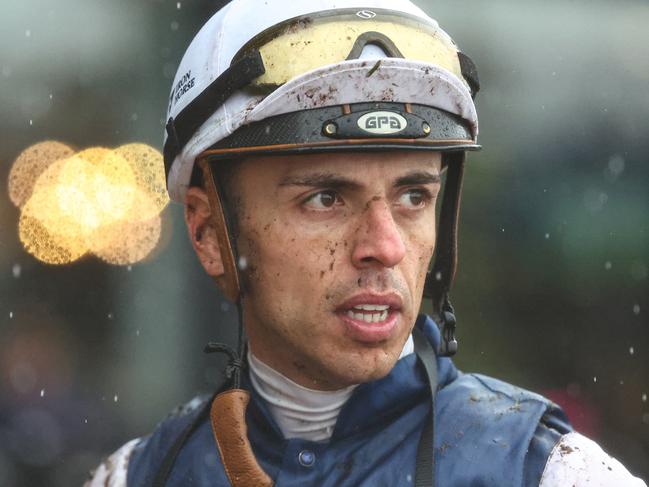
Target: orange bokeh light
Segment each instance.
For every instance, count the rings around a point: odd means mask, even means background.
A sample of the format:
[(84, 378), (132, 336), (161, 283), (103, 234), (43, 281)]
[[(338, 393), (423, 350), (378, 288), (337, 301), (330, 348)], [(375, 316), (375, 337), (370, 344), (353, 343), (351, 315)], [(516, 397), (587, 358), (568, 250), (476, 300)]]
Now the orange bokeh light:
[(67, 264), (91, 252), (106, 262), (117, 265), (131, 265), (147, 257), (157, 245), (161, 231), (161, 212), (169, 202), (166, 192), (162, 155), (156, 150), (144, 144), (129, 144), (114, 150), (98, 147), (87, 149), (75, 154), (62, 143), (46, 142), (27, 148), (15, 162), (10, 181), (10, 194), (14, 203), (21, 208), (19, 235), (25, 249), (41, 261), (52, 264)]

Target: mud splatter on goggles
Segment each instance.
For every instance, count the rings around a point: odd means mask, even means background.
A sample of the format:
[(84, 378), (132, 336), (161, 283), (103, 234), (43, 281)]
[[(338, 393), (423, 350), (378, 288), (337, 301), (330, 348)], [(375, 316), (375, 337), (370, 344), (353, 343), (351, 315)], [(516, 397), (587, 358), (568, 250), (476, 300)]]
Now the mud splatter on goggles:
[(473, 64), (467, 56), (461, 53), (450, 37), (435, 24), (425, 22), (421, 18), (402, 13), (378, 10), (329, 11), (292, 19), (274, 26), (262, 32), (245, 44), (233, 58), (233, 64), (259, 52), (265, 72), (250, 82), (252, 86), (271, 88), (279, 86), (294, 78), (314, 69), (346, 60), (357, 59), (367, 45), (376, 45), (391, 57), (401, 58), (429, 63), (444, 68), (466, 83), (475, 95), (479, 85)]

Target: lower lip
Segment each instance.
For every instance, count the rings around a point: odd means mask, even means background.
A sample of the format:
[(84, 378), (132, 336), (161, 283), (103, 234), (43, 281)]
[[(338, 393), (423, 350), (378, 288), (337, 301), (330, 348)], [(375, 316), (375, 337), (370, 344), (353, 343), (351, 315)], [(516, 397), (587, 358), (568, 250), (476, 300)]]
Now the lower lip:
[(355, 340), (367, 343), (372, 343), (384, 341), (390, 338), (396, 327), (400, 313), (394, 310), (390, 310), (386, 321), (375, 323), (368, 323), (362, 320), (355, 319), (348, 316), (346, 311), (338, 313), (344, 324), (349, 335)]

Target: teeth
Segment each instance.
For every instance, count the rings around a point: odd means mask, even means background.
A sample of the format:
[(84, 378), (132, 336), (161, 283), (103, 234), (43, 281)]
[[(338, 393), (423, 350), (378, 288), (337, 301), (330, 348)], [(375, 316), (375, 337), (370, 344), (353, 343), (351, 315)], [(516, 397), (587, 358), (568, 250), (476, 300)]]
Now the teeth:
[(351, 310), (347, 310), (347, 316), (353, 319), (370, 323), (376, 323), (385, 321), (388, 317), (388, 313), (387, 308), (380, 313), (355, 313)]
[(367, 311), (384, 311), (389, 309), (389, 305), (379, 305), (365, 304), (362, 304), (354, 306), (354, 309), (357, 309)]

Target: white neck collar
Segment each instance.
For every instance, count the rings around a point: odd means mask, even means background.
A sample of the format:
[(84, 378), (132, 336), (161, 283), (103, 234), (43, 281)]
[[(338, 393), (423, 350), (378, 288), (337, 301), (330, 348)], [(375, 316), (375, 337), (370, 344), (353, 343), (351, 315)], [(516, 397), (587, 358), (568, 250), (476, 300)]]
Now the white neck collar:
[[(338, 414), (353, 392), (355, 385), (334, 391), (320, 391), (307, 388), (296, 383), (259, 360), (248, 350), (249, 375), (253, 388), (267, 403), (274, 418), (286, 439), (297, 438), (313, 441), (324, 441), (330, 438), (337, 420)], [(411, 335), (403, 348), (400, 358), (412, 353), (414, 348)]]

